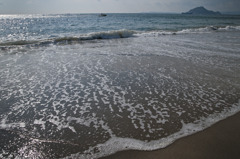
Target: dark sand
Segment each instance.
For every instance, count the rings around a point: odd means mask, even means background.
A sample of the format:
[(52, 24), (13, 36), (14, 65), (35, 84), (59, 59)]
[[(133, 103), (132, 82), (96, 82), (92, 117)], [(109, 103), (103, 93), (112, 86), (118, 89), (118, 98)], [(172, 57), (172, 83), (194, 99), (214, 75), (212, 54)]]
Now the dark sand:
[(106, 159), (240, 159), (240, 113), (237, 114), (219, 122), (208, 128), (202, 131), (197, 133), (180, 139), (174, 142), (174, 143), (163, 149), (158, 150), (154, 151), (136, 151), (132, 150), (119, 152), (110, 156), (103, 158)]

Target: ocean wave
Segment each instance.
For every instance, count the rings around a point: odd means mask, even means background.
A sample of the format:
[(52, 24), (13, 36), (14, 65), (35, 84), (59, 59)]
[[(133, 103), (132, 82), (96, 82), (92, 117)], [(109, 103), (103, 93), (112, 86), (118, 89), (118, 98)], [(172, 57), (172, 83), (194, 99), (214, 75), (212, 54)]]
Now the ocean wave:
[(152, 37), (166, 35), (176, 35), (176, 32), (171, 31), (157, 30), (153, 30), (155, 31), (141, 32), (137, 33), (137, 36)]
[(224, 31), (240, 31), (240, 26), (228, 26), (224, 27), (221, 27), (217, 30)]
[(134, 33), (135, 35), (136, 31), (128, 30), (117, 30), (115, 31), (110, 31), (102, 32), (92, 33), (88, 34), (85, 38), (87, 38), (87, 40), (98, 39), (107, 39), (122, 38), (127, 38), (133, 36)]
[(85, 34), (80, 35), (80, 36), (58, 37), (50, 39), (38, 40), (28, 40), (30, 41), (25, 40), (13, 41), (0, 43), (0, 47), (3, 49), (4, 47), (19, 46), (29, 45), (32, 46), (43, 46), (53, 44), (68, 44), (77, 43), (83, 41), (89, 40), (104, 39), (112, 39), (123, 38), (127, 38), (132, 36), (137, 32), (130, 30), (114, 30), (112, 31), (108, 31), (96, 32)]
[(160, 30), (146, 31), (138, 31), (122, 29), (122, 30), (103, 31), (101, 32), (94, 32), (86, 34), (82, 34), (78, 36), (55, 37), (54, 38), (35, 40), (26, 40), (8, 41), (0, 43), (0, 50), (3, 50), (20, 46), (31, 46), (35, 47), (48, 46), (52, 44), (54, 45), (59, 44), (70, 44), (79, 43), (85, 41), (101, 39), (116, 39), (120, 38), (139, 37), (153, 37), (167, 35), (192, 34), (190, 33), (209, 33), (214, 32), (235, 31), (240, 31), (240, 26), (226, 26), (222, 27), (216, 26), (206, 26), (208, 27), (194, 28), (184, 29), (177, 31)]
[(205, 26), (207, 27), (193, 28), (184, 29), (177, 31), (160, 30), (156, 30), (145, 32), (139, 32), (138, 31), (137, 36), (144, 37), (154, 37), (166, 35), (175, 35), (184, 34), (201, 33), (210, 33), (214, 32), (233, 31), (240, 31), (240, 26), (226, 26), (222, 27), (216, 26)]
[(198, 28), (184, 29), (180, 31), (177, 32), (177, 34), (192, 33), (208, 33), (216, 31), (238, 31), (240, 30), (240, 26), (226, 26), (222, 27), (216, 26), (208, 26), (206, 27)]

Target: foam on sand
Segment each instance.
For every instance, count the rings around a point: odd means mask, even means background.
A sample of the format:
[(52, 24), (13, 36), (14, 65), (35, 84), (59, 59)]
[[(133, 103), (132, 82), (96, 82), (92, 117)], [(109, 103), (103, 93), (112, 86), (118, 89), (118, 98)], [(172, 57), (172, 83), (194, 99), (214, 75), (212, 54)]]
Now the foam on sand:
[[(102, 144), (100, 144), (85, 151), (85, 154), (75, 154), (64, 158), (79, 158), (94, 159), (109, 155), (115, 153), (119, 151), (128, 150), (143, 150), (147, 151), (160, 149), (165, 147), (169, 145), (178, 139), (198, 132), (203, 130), (220, 121), (225, 119), (230, 116), (234, 115), (240, 111), (240, 101), (239, 99), (239, 103), (235, 104), (231, 109), (227, 109), (220, 114), (213, 114), (206, 118), (203, 118), (199, 120), (194, 123), (190, 123), (186, 124), (187, 123), (182, 122), (182, 128), (177, 132), (165, 138), (148, 142), (146, 142), (139, 140), (128, 138), (113, 137), (106, 142)], [(98, 153), (94, 153), (97, 151), (98, 149)]]
[[(237, 32), (218, 32), (207, 36), (203, 34), (183, 34), (171, 36), (137, 36), (133, 38), (116, 38), (105, 40), (93, 40), (89, 42), (72, 45), (51, 45), (47, 47), (30, 47), (14, 54), (2, 54), (0, 61), (0, 74), (1, 82), (0, 89), (1, 101), (0, 128), (16, 135), (15, 142), (9, 142), (12, 136), (8, 136), (8, 146), (4, 148), (4, 155), (8, 157), (5, 152), (12, 153), (10, 147), (23, 139), (25, 143), (15, 148), (13, 152), (19, 152), (18, 158), (27, 157), (31, 158), (39, 154), (34, 153), (33, 148), (40, 147), (43, 158), (50, 154), (52, 158), (69, 156), (87, 158), (92, 158), (106, 155), (122, 150), (131, 149), (154, 150), (165, 146), (179, 138), (201, 130), (239, 110), (239, 105), (235, 104), (239, 98), (239, 46)], [(55, 149), (53, 153), (43, 150), (46, 145), (51, 145), (49, 149), (71, 147), (67, 152)], [(221, 39), (216, 42), (212, 39)], [(230, 44), (221, 43), (226, 41)]]

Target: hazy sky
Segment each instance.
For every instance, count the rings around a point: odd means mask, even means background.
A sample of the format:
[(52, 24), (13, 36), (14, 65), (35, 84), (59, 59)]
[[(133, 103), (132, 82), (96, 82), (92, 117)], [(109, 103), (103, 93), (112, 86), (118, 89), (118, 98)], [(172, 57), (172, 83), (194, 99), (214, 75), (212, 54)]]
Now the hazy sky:
[(210, 10), (218, 11), (223, 12), (229, 11), (234, 12), (240, 12), (240, 0), (0, 0), (0, 14), (11, 14), (34, 13), (100, 13), (102, 12), (107, 13), (111, 12), (112, 13), (117, 13), (148, 12), (172, 12), (179, 13), (187, 11), (195, 7), (203, 6)]

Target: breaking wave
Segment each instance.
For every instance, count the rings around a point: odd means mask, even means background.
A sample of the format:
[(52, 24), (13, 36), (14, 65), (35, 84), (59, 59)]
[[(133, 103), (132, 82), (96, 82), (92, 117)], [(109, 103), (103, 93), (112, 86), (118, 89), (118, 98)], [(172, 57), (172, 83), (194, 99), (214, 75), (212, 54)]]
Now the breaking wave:
[(60, 44), (69, 44), (80, 43), (84, 41), (87, 41), (101, 39), (116, 39), (123, 38), (138, 37), (142, 37), (170, 35), (186, 34), (195, 33), (206, 33), (228, 31), (240, 31), (240, 26), (227, 26), (223, 27), (213, 26), (206, 26), (208, 27), (196, 28), (185, 29), (178, 31), (154, 30), (152, 31), (138, 31), (122, 29), (123, 30), (115, 30), (109, 31), (95, 32), (86, 34), (82, 34), (78, 36), (71, 36), (51, 38), (47, 39), (33, 40), (21, 40), (13, 41), (1, 42), (0, 45), (0, 50), (4, 50), (10, 48), (20, 46), (27, 46), (34, 47), (47, 46), (53, 44), (53, 45)]
[(159, 30), (146, 32), (138, 33), (139, 36), (154, 36), (171, 35), (186, 34), (197, 33), (206, 33), (219, 32), (228, 31), (226, 32), (231, 31), (240, 31), (240, 26), (227, 26), (223, 27), (215, 26), (206, 26), (208, 27), (195, 28), (183, 29), (179, 31), (169, 31)]
[(35, 40), (28, 40), (30, 41), (25, 40), (13, 41), (8, 42), (0, 43), (0, 47), (2, 48), (6, 46), (21, 46), (26, 45), (39, 46), (43, 46), (53, 44), (66, 44), (77, 43), (83, 41), (89, 40), (104, 39), (109, 39), (126, 38), (131, 37), (137, 32), (130, 30), (113, 30), (115, 31), (110, 31), (96, 32), (87, 34), (83, 34), (78, 37), (76, 36), (70, 37), (58, 37), (53, 39)]
[(215, 31), (240, 31), (240, 26), (227, 26), (223, 27), (213, 26), (206, 26), (208, 27), (198, 28), (184, 29), (180, 31), (176, 32), (180, 34), (185, 33), (207, 33)]

